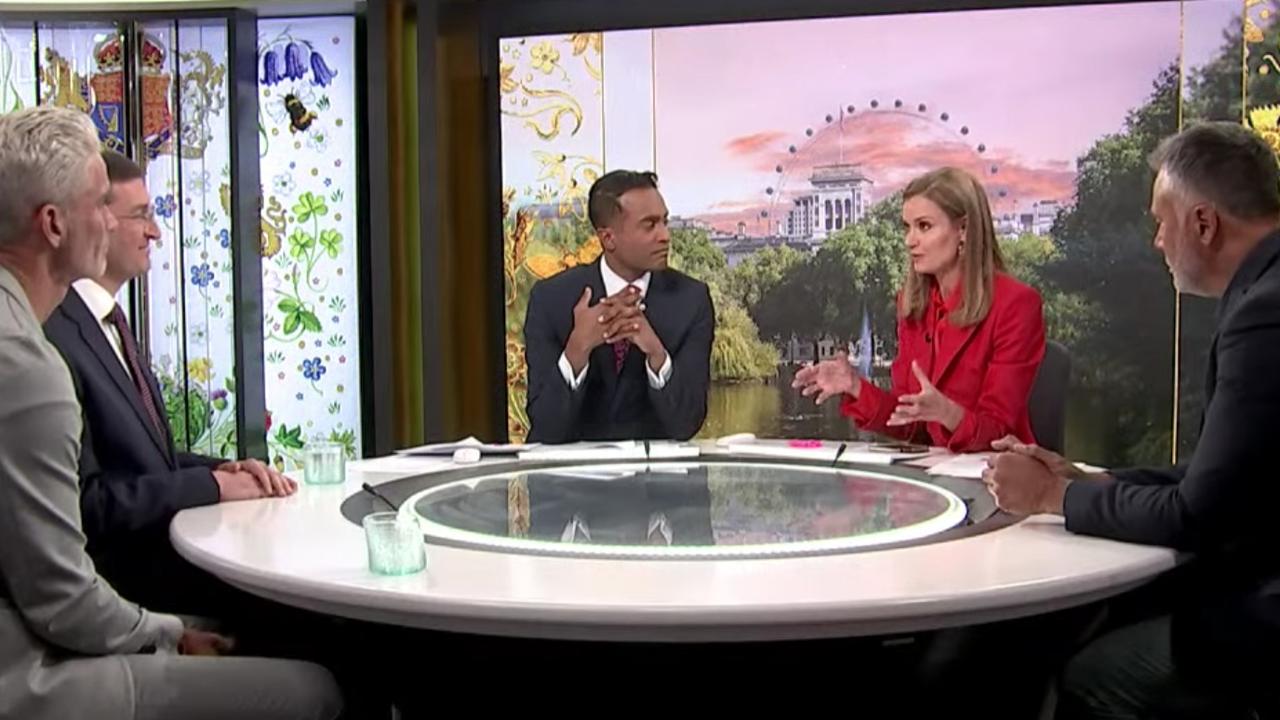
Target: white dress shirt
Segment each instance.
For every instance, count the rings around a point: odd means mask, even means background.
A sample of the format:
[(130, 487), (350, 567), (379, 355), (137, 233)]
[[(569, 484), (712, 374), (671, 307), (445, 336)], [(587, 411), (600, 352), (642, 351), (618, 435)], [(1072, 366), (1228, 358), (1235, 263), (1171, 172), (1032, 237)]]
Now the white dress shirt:
[[(599, 264), (606, 297), (619, 293), (629, 285), (635, 286), (640, 292), (642, 300), (646, 296), (652, 273), (647, 272), (635, 281), (629, 282), (617, 275), (609, 266), (606, 260), (602, 258)], [(647, 361), (644, 363), (649, 385), (655, 390), (662, 390), (669, 380), (673, 371), (672, 359), (669, 351), (662, 367), (655, 373)], [(564, 352), (557, 363), (563, 378), (572, 390), (577, 390), (584, 380), (590, 364), (590, 357), (576, 378)]]
[(93, 316), (98, 319), (99, 326), (128, 376), (132, 379), (132, 373), (123, 351), (122, 340), (116, 328), (109, 318), (113, 310), (117, 304), (117, 300), (104, 288), (92, 279), (82, 279), (74, 282), (72, 286), (79, 295)]

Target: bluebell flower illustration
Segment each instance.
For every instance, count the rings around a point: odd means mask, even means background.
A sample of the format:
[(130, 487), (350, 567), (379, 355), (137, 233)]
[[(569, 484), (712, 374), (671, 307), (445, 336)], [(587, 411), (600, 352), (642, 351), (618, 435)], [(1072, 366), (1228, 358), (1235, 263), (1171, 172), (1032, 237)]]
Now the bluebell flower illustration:
[(337, 72), (331, 69), (323, 58), (319, 53), (313, 51), (310, 57), (310, 63), (312, 71), (312, 83), (321, 87), (326, 87), (331, 84)]
[(263, 71), (262, 82), (267, 85), (274, 85), (279, 83), (282, 79), (279, 70), (279, 58), (278, 53), (274, 50), (268, 50), (263, 57)]
[(214, 275), (207, 262), (190, 268), (191, 283), (200, 288), (206, 288), (213, 279)]
[(319, 357), (309, 360), (303, 360), (303, 371), (304, 377), (313, 382), (319, 381), (326, 371), (326, 369)]
[(176, 202), (173, 194), (168, 194), (163, 196), (158, 196), (155, 200), (155, 214), (163, 218), (172, 218), (176, 210)]
[(289, 42), (285, 48), (285, 77), (291, 80), (297, 80), (302, 79), (305, 75), (305, 70), (302, 59), (303, 48), (295, 42)]
[(219, 243), (222, 248), (225, 249), (229, 248), (230, 244), (230, 237), (228, 229), (221, 229), (219, 232)]

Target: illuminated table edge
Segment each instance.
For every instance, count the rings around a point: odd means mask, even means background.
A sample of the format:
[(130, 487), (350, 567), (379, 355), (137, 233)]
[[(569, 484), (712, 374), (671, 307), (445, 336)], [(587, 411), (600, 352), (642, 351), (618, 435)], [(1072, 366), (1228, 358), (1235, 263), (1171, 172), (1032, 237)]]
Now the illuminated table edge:
[(906, 526), (856, 535), (775, 543), (754, 543), (735, 545), (650, 546), (595, 543), (566, 543), (534, 538), (513, 538), (463, 529), (432, 520), (417, 509), (421, 500), (433, 494), (444, 493), (454, 488), (521, 474), (518, 468), (453, 480), (416, 491), (401, 503), (401, 512), (416, 518), (427, 535), (458, 548), (502, 552), (526, 552), (544, 556), (586, 559), (681, 560), (778, 559), (806, 555), (865, 551), (912, 542), (922, 541), (960, 526), (967, 517), (967, 504), (952, 491), (939, 485), (874, 466), (834, 467), (788, 464), (775, 458), (738, 458), (737, 462), (727, 463), (724, 455), (709, 456), (704, 460), (656, 460), (652, 462), (565, 462), (537, 468), (536, 473), (554, 474), (558, 470), (579, 468), (597, 471), (625, 471), (656, 466), (688, 468), (700, 465), (726, 467), (738, 465), (755, 469), (793, 470), (798, 467), (818, 475), (842, 475), (856, 473), (856, 477), (910, 486), (933, 494), (946, 504), (937, 515)]

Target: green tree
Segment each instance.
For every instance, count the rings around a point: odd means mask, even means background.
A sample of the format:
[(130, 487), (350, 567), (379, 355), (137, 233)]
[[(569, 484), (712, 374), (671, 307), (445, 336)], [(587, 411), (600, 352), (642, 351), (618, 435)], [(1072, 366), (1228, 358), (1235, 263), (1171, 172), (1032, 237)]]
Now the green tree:
[(717, 312), (716, 335), (712, 349), (712, 374), (713, 380), (734, 382), (769, 378), (775, 375), (780, 357), (775, 347), (760, 340), (754, 321), (742, 306), (723, 292), (719, 286), (714, 284), (710, 286), (713, 303)]
[(896, 194), (874, 206), (864, 219), (831, 235), (816, 253), (803, 262), (792, 265), (781, 281), (764, 293), (752, 311), (763, 336), (778, 339), (827, 335), (843, 339), (852, 338), (859, 332), (863, 311), (869, 313), (879, 354), (894, 354), (896, 347), (896, 293), (902, 282), (906, 261), (906, 253), (900, 228), (901, 198)]
[(1146, 160), (1160, 139), (1177, 131), (1179, 72), (1175, 64), (1161, 72), (1146, 103), (1128, 114), (1122, 130), (1099, 139), (1078, 161), (1076, 205), (1060, 214), (1050, 231), (1062, 253), (1041, 270), (1046, 283), (1106, 312), (1092, 332), (1083, 333), (1073, 344), (1074, 375), (1106, 405), (1096, 410), (1090, 424), (1105, 444), (1098, 450), (1107, 461), (1138, 463), (1168, 461), (1171, 404), (1152, 403), (1152, 398), (1167, 397), (1173, 384), (1169, 340), (1173, 336), (1174, 292), (1161, 256), (1151, 246), (1153, 228), (1147, 211), (1152, 175)]
[(713, 380), (730, 382), (765, 379), (774, 375), (778, 364), (778, 353), (774, 347), (761, 341), (754, 322), (745, 309), (720, 286), (726, 277), (727, 261), (722, 251), (711, 243), (705, 230), (676, 229), (671, 234), (670, 266), (708, 284), (716, 314), (716, 334), (713, 342), (711, 370)]
[[(1242, 122), (1248, 119), (1243, 115), (1242, 72), (1243, 27), (1238, 15), (1223, 32), (1220, 50), (1214, 58), (1202, 66), (1189, 70), (1184, 90), (1183, 121), (1218, 120)], [(1262, 42), (1251, 45), (1248, 79), (1248, 100), (1250, 107), (1280, 103), (1280, 85), (1273, 74), (1262, 74), (1256, 71), (1267, 64), (1263, 59), (1265, 53), (1280, 46), (1280, 27), (1273, 18), (1258, 28), (1264, 36)]]
[(671, 230), (669, 265), (689, 275), (709, 284), (713, 282), (720, 283), (723, 273), (727, 268), (727, 261), (723, 252), (711, 242), (705, 230), (685, 228)]
[(1065, 292), (1047, 281), (1044, 276), (1044, 268), (1057, 260), (1061, 254), (1051, 236), (1025, 233), (1017, 237), (1001, 239), (1000, 245), (1007, 272), (1022, 282), (1038, 290), (1042, 297), (1047, 337), (1073, 347), (1090, 334), (1098, 331), (1102, 318), (1101, 309), (1080, 294)]
[(783, 245), (761, 250), (747, 257), (731, 270), (724, 283), (726, 293), (744, 307), (750, 309), (755, 307), (765, 295), (778, 286), (796, 266), (804, 261), (807, 255), (789, 246)]

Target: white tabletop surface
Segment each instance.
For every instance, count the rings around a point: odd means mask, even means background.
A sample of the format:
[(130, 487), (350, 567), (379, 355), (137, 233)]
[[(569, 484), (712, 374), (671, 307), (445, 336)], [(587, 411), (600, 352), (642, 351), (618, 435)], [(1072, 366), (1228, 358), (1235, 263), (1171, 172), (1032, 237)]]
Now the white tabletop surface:
[(249, 592), (288, 604), (335, 615), (412, 627), (524, 637), (640, 641), (727, 641), (822, 638), (919, 631), (1037, 614), (1109, 597), (1140, 585), (1177, 564), (1174, 551), (1068, 534), (1060, 518), (1034, 517), (988, 533), (930, 545), (838, 555), (752, 560), (608, 560), (516, 555), (429, 545), (427, 571), (404, 577), (380, 577), (369, 572), (362, 529), (342, 516), (339, 506), (366, 481), (374, 485), (455, 465), (447, 460), (391, 457), (351, 465), (344, 486), (301, 486), (294, 497), (222, 504), (181, 511), (170, 526), (175, 549), (196, 565)]

